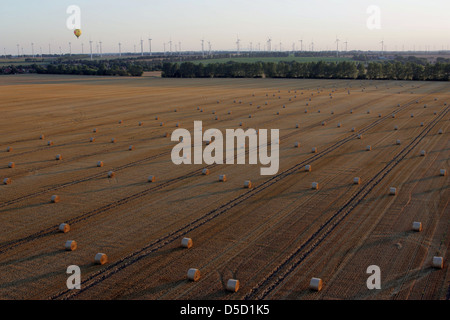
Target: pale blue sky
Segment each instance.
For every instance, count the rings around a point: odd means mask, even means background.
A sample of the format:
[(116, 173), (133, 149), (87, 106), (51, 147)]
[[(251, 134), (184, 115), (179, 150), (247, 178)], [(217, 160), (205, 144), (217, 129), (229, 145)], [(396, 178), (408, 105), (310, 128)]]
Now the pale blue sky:
[[(248, 50), (252, 41), (254, 50), (259, 47), (264, 50), (268, 36), (272, 38), (272, 50), (279, 50), (280, 41), (284, 50), (291, 49), (294, 41), (297, 51), (300, 47), (299, 39), (303, 39), (303, 48), (308, 50), (313, 40), (315, 50), (336, 50), (336, 36), (341, 40), (340, 49), (346, 48), (344, 42), (348, 40), (348, 49), (381, 50), (380, 40), (384, 40), (386, 50), (418, 49), (431, 50), (450, 49), (450, 1), (446, 0), (262, 0), (131, 0), (124, 1), (104, 0), (25, 0), (19, 1), (1, 0), (0, 21), (2, 32), (0, 36), (0, 55), (6, 49), (7, 54), (17, 54), (17, 43), (23, 48), (25, 54), (31, 54), (31, 42), (34, 42), (35, 53), (43, 52), (48, 53), (48, 43), (52, 44), (52, 52), (68, 51), (68, 42), (72, 42), (72, 52), (81, 52), (81, 42), (87, 52), (90, 40), (103, 42), (103, 52), (118, 52), (118, 42), (122, 42), (122, 51), (134, 52), (134, 44), (140, 52), (140, 38), (144, 39), (144, 51), (148, 51), (148, 37), (152, 38), (152, 51), (163, 51), (163, 44), (172, 40), (172, 51), (181, 42), (182, 50), (200, 50), (202, 37), (205, 41), (205, 50), (209, 40), (213, 50), (236, 50), (236, 37), (241, 39), (241, 50)], [(66, 10), (69, 5), (78, 5), (81, 9), (81, 27), (83, 34), (78, 40), (66, 26), (67, 15)], [(370, 15), (365, 11), (371, 4), (381, 8), (381, 30), (369, 30), (365, 24)]]

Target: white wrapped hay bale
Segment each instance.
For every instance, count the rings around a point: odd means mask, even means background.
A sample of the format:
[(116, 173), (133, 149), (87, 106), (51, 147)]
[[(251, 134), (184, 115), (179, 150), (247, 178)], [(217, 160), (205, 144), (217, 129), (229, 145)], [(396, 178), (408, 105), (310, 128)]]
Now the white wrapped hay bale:
[(47, 144), (49, 146), (53, 146), (54, 145), (53, 141), (48, 141)]
[(420, 126), (423, 127), (424, 125), (423, 121), (422, 123), (421, 121)]
[(371, 151), (372, 149), (371, 145), (367, 145), (369, 146), (366, 146), (366, 151)]
[(91, 142), (95, 142), (95, 138), (93, 137), (91, 137), (89, 141)]
[(317, 190), (319, 189), (319, 183), (317, 182), (313, 182), (311, 186), (312, 189)]
[(432, 260), (432, 265), (434, 268), (443, 269), (443, 257), (435, 256), (434, 256)]
[(321, 291), (323, 286), (323, 282), (322, 279), (313, 277), (310, 281), (309, 288), (310, 289), (316, 291)]
[(151, 175), (148, 177), (148, 182), (155, 182), (155, 176)]
[(400, 145), (401, 143), (401, 142), (398, 138), (396, 141), (396, 145)]
[(381, 112), (379, 115), (378, 113), (378, 117), (381, 118), (382, 116)]
[(229, 279), (227, 282), (226, 286), (226, 290), (232, 292), (237, 292), (239, 289), (240, 284), (239, 280), (233, 279)]
[(8, 168), (15, 168), (15, 163), (13, 162), (9, 162), (8, 164)]
[(159, 117), (157, 116), (155, 116), (155, 120), (159, 120)]
[(447, 170), (445, 169), (440, 169), (440, 176), (447, 176)]
[(66, 233), (70, 231), (70, 225), (66, 223), (61, 223), (58, 228), (59, 232), (64, 233)]
[(57, 195), (52, 195), (51, 198), (51, 203), (56, 203), (60, 202), (60, 197)]
[(422, 230), (422, 223), (420, 222), (413, 222), (412, 226), (412, 230), (414, 231), (421, 232)]
[(65, 250), (68, 251), (73, 251), (77, 249), (77, 242), (73, 240), (68, 240), (67, 242), (66, 240), (65, 246)]
[(93, 133), (97, 133), (98, 129), (96, 128), (94, 128), (93, 131)]
[(312, 169), (311, 165), (305, 165), (304, 170), (306, 172), (311, 172)]
[(118, 123), (121, 124), (124, 122), (121, 120), (120, 119)]
[(109, 171), (108, 174), (108, 178), (114, 178), (115, 176), (115, 172), (113, 171)]
[(199, 270), (194, 268), (190, 268), (188, 271), (187, 276), (188, 280), (194, 281), (194, 282), (199, 280), (201, 276)]
[(362, 139), (363, 137), (363, 135), (362, 134), (358, 134), (357, 137), (358, 139)]
[(326, 126), (326, 121), (322, 121), (322, 126)]
[(160, 126), (164, 126), (164, 122), (160, 122)]
[(103, 167), (104, 165), (103, 161), (98, 161), (97, 163), (97, 167)]
[(222, 182), (226, 182), (227, 180), (227, 178), (225, 174), (221, 174), (223, 175), (219, 175), (219, 181)]
[(62, 160), (62, 155), (61, 154), (57, 154), (55, 158), (57, 160)]
[(438, 134), (443, 134), (443, 130), (441, 128), (438, 132)]
[(252, 184), (250, 180), (246, 180), (244, 183), (244, 188), (252, 188)]
[(389, 195), (397, 195), (397, 189), (394, 187), (390, 187), (389, 190)]
[(420, 152), (420, 156), (426, 156), (426, 151), (425, 150), (421, 150)]
[(299, 142), (295, 142), (294, 145), (295, 148), (299, 148), (300, 147), (300, 143)]
[(339, 128), (341, 128), (342, 124), (341, 126), (341, 123), (338, 123), (337, 126)]
[(188, 248), (191, 248), (193, 246), (193, 242), (191, 238), (188, 238), (186, 237), (182, 239), (181, 244), (182, 247), (190, 249)]
[(299, 124), (296, 124), (295, 128), (299, 128)]
[(354, 184), (358, 184), (359, 185), (361, 181), (360, 177), (354, 177), (353, 182)]
[(13, 150), (13, 148), (9, 146), (6, 148), (6, 152), (12, 152)]
[(143, 122), (141, 120), (138, 124), (139, 126), (143, 126)]
[(356, 131), (355, 127), (352, 127), (351, 130), (351, 132), (355, 132)]
[(12, 180), (9, 178), (4, 178), (3, 180), (3, 184), (6, 185), (7, 185), (11, 184)]
[(312, 149), (312, 153), (317, 153), (317, 149), (318, 151), (317, 147), (313, 147)]
[(97, 253), (94, 258), (94, 259), (95, 264), (103, 265), (108, 262), (108, 258), (106, 254), (102, 253)]
[(205, 168), (202, 170), (202, 175), (209, 175), (210, 172), (209, 169)]

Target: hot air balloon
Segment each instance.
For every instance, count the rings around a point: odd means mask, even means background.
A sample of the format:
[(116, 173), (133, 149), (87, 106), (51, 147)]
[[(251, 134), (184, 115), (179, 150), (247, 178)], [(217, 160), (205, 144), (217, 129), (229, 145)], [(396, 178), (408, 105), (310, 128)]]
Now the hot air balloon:
[(82, 33), (80, 29), (76, 29), (75, 31), (74, 29), (74, 33), (77, 38), (79, 38), (79, 35), (80, 37)]

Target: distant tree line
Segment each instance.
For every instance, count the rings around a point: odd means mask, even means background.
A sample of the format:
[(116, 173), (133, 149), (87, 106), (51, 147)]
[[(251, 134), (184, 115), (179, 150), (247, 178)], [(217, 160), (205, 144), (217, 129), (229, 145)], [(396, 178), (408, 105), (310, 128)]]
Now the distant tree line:
[(139, 61), (135, 59), (123, 59), (101, 60), (71, 60), (59, 59), (48, 64), (33, 64), (25, 66), (14, 66), (14, 65), (2, 67), (0, 70), (0, 74), (34, 73), (43, 74), (60, 74), (83, 75), (114, 76), (142, 76), (144, 71), (150, 71), (161, 70), (161, 62), (145, 61)]
[(265, 62), (245, 63), (233, 62), (231, 61), (226, 63), (196, 64), (191, 62), (175, 63), (165, 62), (162, 66), (162, 77), (190, 78), (259, 78), (263, 77), (272, 78), (304, 78), (327, 79), (353, 79), (416, 80), (425, 80), (446, 81), (450, 81), (450, 63), (421, 64), (407, 61), (403, 62), (399, 61), (379, 62), (359, 63), (351, 61), (331, 62), (324, 62), (324, 61), (301, 63), (293, 61), (291, 62)]

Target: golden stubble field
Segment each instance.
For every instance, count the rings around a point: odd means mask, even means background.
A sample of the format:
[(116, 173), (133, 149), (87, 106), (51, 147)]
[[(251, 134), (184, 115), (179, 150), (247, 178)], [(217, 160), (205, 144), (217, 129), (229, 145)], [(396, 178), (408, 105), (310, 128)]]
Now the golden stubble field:
[[(0, 186), (0, 299), (403, 299), (444, 299), (450, 295), (448, 260), (450, 213), (449, 207), (449, 176), (440, 176), (440, 169), (449, 169), (449, 119), (450, 85), (444, 82), (248, 79), (194, 79), (120, 78), (22, 75), (0, 77), (2, 125), (0, 129), (0, 179), (11, 178), (11, 184)], [(203, 121), (203, 128), (232, 129), (280, 129), (280, 169), (275, 176), (260, 176), (260, 165), (173, 165), (170, 154), (175, 144), (169, 138), (176, 124), (191, 131), (196, 120)], [(81, 290), (67, 290), (68, 265), (78, 265), (81, 269)], [(368, 290), (366, 268), (371, 265), (379, 266), (381, 273), (381, 289)], [(227, 279), (240, 280), (240, 290), (232, 294), (225, 290)], [(309, 290), (311, 277), (321, 278), (324, 286), (320, 292)], [(202, 277), (197, 281), (189, 281), (186, 276), (189, 268), (199, 268)], [(100, 252), (107, 254), (108, 262), (103, 265), (94, 264), (94, 255)], [(431, 267), (434, 255), (445, 258), (442, 270)], [(66, 240), (75, 240), (79, 247), (74, 251), (64, 251)], [(193, 239), (192, 249), (181, 248), (182, 237)], [(70, 233), (60, 233), (57, 226), (64, 222), (70, 224)], [(412, 230), (413, 221), (422, 222), (423, 230), (419, 233)], [(59, 195), (60, 203), (50, 203), (51, 195)], [(397, 187), (397, 196), (389, 195), (389, 187)], [(219, 182), (219, 174), (227, 174), (227, 182)], [(243, 187), (245, 180), (252, 180), (253, 188)], [(319, 190), (311, 189), (312, 182), (319, 182)], [(202, 168), (210, 169), (210, 175), (202, 175)], [(155, 182), (147, 182), (149, 175), (155, 175)], [(304, 165), (311, 165), (311, 172), (305, 172)], [(108, 171), (115, 171), (114, 178), (108, 178)], [(354, 177), (360, 177), (360, 184), (353, 184)], [(97, 167), (97, 161), (103, 161), (104, 167)], [(59, 153), (63, 160), (54, 160)]]

